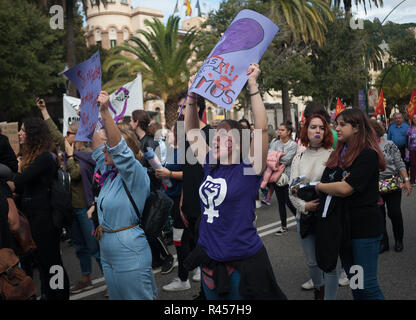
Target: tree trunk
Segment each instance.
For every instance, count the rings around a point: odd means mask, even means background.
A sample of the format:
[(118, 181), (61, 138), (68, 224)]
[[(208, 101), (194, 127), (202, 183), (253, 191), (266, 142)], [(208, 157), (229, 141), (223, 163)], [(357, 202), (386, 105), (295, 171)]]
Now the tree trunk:
[[(74, 31), (74, 18), (73, 14), (74, 10), (74, 0), (66, 0), (66, 59), (68, 64), (68, 68), (75, 66), (76, 62), (75, 51), (74, 34), (73, 29)], [(69, 84), (69, 95), (77, 98), (77, 92), (76, 88), (71, 81)]]
[(282, 104), (283, 118), (283, 122), (286, 123), (287, 121), (291, 121), (292, 123), (291, 115), (290, 104), (289, 91), (286, 85), (283, 85), (282, 90)]
[(166, 102), (165, 103), (165, 116), (166, 126), (169, 130), (177, 120), (178, 116), (177, 109), (178, 111), (178, 106), (176, 100), (174, 99), (168, 98)]

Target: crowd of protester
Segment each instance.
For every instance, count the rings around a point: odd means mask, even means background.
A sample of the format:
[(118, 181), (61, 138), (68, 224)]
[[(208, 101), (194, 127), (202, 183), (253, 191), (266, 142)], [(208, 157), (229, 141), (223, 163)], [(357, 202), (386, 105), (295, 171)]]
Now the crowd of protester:
[[(277, 199), (277, 212), (281, 225), (276, 232), (279, 237), (287, 233), (287, 208), (295, 215), (300, 247), (303, 251), (310, 280), (301, 285), (305, 289), (313, 289), (315, 300), (337, 300), (338, 286), (349, 284), (346, 272), (353, 265), (360, 265), (365, 272), (364, 287), (351, 290), (354, 299), (385, 299), (377, 281), (378, 255), (390, 249), (385, 211), (392, 222), (396, 253), (403, 251), (404, 228), (401, 207), (402, 189), (410, 196), (416, 177), (416, 114), (408, 125), (399, 113), (394, 115), (394, 121), (387, 130), (377, 120), (371, 120), (358, 109), (347, 109), (337, 115), (333, 123), (324, 107), (314, 101), (308, 104), (297, 129), (289, 122), (280, 124), (275, 135), (269, 128), (265, 109), (257, 83), (260, 70), (258, 64), (251, 64), (248, 70), (248, 87), (253, 122), (228, 120), (207, 124), (202, 121), (205, 105), (204, 98), (185, 91), (177, 97), (178, 118), (167, 135), (160, 124), (151, 120), (146, 110), (135, 110), (131, 116), (116, 125), (108, 109), (109, 95), (103, 90), (97, 100), (103, 127), (95, 132), (91, 142), (76, 141), (78, 123), (70, 125), (64, 137), (50, 117), (44, 99), (36, 99), (42, 117), (23, 119), (19, 133), (20, 153), (15, 155), (6, 137), (0, 133), (0, 248), (9, 248), (18, 254), (13, 234), (19, 227), (18, 208), (28, 220), (32, 236), (37, 248), (32, 254), (20, 256), (20, 266), (32, 279), (34, 264), (38, 268), (40, 276), (40, 298), (65, 300), (74, 294), (93, 288), (91, 276), (94, 259), (106, 281), (108, 297), (113, 300), (142, 299), (157, 299), (158, 293), (153, 270), (159, 267), (163, 275), (172, 272), (175, 260), (167, 245), (171, 239), (177, 255), (177, 276), (161, 290), (184, 291), (191, 289), (191, 279), (200, 291), (196, 299), (218, 300), (239, 299), (288, 299), (277, 283), (267, 251), (255, 228), (256, 210), (260, 190), (264, 193), (263, 203), (269, 206), (274, 193)], [(81, 270), (79, 280), (71, 287), (61, 256), (61, 231), (54, 223), (50, 186), (60, 170), (69, 173), (72, 196), (72, 223), (67, 227)], [(147, 237), (140, 220), (150, 194), (157, 191), (166, 192), (172, 204), (165, 226), (155, 237)], [(52, 290), (50, 267), (63, 266), (64, 286)], [(154, 169), (146, 156), (150, 149), (156, 152), (162, 166)], [(250, 144), (243, 144), (245, 129), (250, 131)], [(261, 145), (256, 145), (255, 132), (261, 135)]]

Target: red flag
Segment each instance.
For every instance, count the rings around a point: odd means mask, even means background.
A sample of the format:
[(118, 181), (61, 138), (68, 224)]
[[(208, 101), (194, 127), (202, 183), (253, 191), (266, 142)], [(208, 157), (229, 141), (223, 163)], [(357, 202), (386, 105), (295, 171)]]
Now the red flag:
[(412, 93), (411, 97), (407, 110), (408, 114), (411, 120), (416, 111), (416, 88), (415, 88)]
[(344, 110), (347, 108), (344, 106), (339, 98), (337, 98), (336, 112), (336, 116)]
[(305, 121), (306, 120), (304, 114), (304, 109), (301, 113), (301, 121)]
[(375, 106), (374, 116), (381, 115), (385, 115), (385, 101), (383, 96), (383, 92), (382, 89), (380, 89), (380, 93), (378, 101), (376, 107)]

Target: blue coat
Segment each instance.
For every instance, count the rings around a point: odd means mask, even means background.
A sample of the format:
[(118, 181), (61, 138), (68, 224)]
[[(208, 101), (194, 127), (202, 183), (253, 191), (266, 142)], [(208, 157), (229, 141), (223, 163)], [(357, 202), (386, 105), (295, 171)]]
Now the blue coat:
[[(138, 226), (126, 230), (114, 233), (104, 232), (100, 242), (101, 258), (104, 274), (111, 299), (121, 300), (130, 299), (152, 299), (156, 297), (156, 286), (152, 270), (152, 258), (149, 246), (143, 230)], [(102, 186), (97, 202), (99, 223), (104, 230), (117, 230), (138, 223), (138, 218), (127, 196), (122, 184), (123, 179), (141, 213), (150, 191), (150, 181), (145, 168), (135, 158), (123, 137), (119, 144), (111, 148), (107, 146), (108, 153), (112, 156), (115, 165), (119, 172), (112, 182), (109, 176)], [(109, 168), (104, 163), (103, 145), (95, 149), (92, 156), (101, 172)]]

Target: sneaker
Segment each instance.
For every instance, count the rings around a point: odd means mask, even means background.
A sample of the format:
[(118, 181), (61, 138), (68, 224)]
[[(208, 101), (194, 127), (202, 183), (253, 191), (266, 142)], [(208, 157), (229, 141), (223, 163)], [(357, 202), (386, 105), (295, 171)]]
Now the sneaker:
[(70, 293), (72, 294), (76, 294), (84, 291), (89, 290), (93, 288), (91, 281), (86, 282), (80, 281), (78, 283), (70, 288)]
[(314, 289), (314, 285), (312, 279), (309, 279), (307, 282), (303, 283), (301, 287), (302, 287), (303, 290), (310, 290)]
[(256, 209), (258, 209), (262, 207), (261, 201), (257, 200), (256, 201)]
[(263, 198), (265, 199), (261, 200), (261, 202), (269, 206), (270, 206), (270, 200), (267, 198)]
[(189, 280), (189, 279), (185, 281), (182, 281), (177, 277), (173, 279), (171, 283), (162, 287), (164, 291), (182, 291), (189, 290), (191, 287)]
[(287, 233), (287, 228), (285, 227), (279, 227), (276, 232), (276, 233), (274, 234), (279, 236), (285, 234), (283, 233)]
[(174, 266), (174, 259), (172, 255), (170, 255), (166, 257), (163, 263), (161, 270), (161, 274), (167, 274), (171, 272), (173, 270)]
[(193, 275), (192, 280), (196, 282), (200, 282), (201, 280), (201, 271), (200, 267), (198, 267), (193, 270)]

